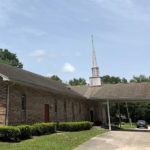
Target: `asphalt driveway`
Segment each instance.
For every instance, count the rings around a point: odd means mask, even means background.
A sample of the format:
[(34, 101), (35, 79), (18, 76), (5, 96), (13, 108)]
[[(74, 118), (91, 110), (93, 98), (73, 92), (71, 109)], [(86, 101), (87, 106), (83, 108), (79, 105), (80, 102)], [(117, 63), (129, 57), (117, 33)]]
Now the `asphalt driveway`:
[(150, 150), (150, 130), (146, 130), (138, 129), (137, 130), (123, 131), (112, 131), (95, 137), (85, 143), (81, 145), (77, 148), (74, 150)]

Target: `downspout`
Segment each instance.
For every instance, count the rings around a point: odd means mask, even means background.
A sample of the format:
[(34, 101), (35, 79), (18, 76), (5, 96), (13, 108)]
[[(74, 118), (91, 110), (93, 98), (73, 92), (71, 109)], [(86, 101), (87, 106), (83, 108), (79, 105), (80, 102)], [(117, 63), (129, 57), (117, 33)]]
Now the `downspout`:
[(10, 85), (8, 83), (7, 94), (7, 104), (6, 117), (6, 126), (8, 126), (8, 119), (9, 107), (9, 91)]

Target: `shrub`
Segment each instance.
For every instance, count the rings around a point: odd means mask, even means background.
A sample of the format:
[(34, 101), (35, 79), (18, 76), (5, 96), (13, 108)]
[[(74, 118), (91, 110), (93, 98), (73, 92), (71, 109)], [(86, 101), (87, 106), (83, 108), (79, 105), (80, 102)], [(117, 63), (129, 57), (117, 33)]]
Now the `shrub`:
[(32, 134), (31, 126), (27, 125), (21, 125), (17, 127), (20, 129), (20, 139), (27, 139), (31, 138)]
[(78, 131), (92, 129), (90, 128), (94, 125), (93, 124), (92, 122), (84, 121), (82, 122), (60, 122), (58, 125), (58, 130), (63, 131)]
[(0, 137), (2, 140), (9, 141), (18, 141), (20, 136), (20, 131), (18, 127), (8, 126), (2, 126), (4, 127), (0, 127)]
[(125, 122), (121, 122), (122, 126), (123, 125), (127, 124)]
[(35, 136), (41, 135), (48, 134), (56, 132), (56, 123), (37, 123), (33, 125), (32, 125), (31, 129), (32, 127), (32, 135), (37, 135)]

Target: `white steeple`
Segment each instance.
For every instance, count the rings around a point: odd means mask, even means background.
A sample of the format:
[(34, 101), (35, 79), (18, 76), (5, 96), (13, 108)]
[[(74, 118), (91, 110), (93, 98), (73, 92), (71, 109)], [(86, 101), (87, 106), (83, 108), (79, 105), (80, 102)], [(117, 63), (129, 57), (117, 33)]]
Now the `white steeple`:
[(93, 34), (92, 37), (92, 58), (93, 62), (92, 73), (92, 77), (90, 77), (90, 86), (101, 86), (101, 79), (99, 75), (99, 67), (97, 65), (96, 57), (95, 53), (95, 49), (94, 45)]
[(91, 36), (92, 40), (92, 48), (93, 52), (92, 50), (93, 63), (93, 67), (97, 67), (96, 57), (95, 52), (94, 42), (93, 39), (93, 35)]

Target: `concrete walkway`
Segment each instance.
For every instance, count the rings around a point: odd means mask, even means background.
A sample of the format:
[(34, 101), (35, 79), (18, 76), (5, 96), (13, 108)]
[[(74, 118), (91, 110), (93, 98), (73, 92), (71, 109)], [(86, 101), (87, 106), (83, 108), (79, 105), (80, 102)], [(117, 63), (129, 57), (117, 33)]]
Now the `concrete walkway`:
[(81, 145), (77, 148), (74, 150), (150, 150), (150, 130), (146, 130), (136, 129), (138, 130), (122, 131), (112, 131), (95, 137), (85, 143)]

